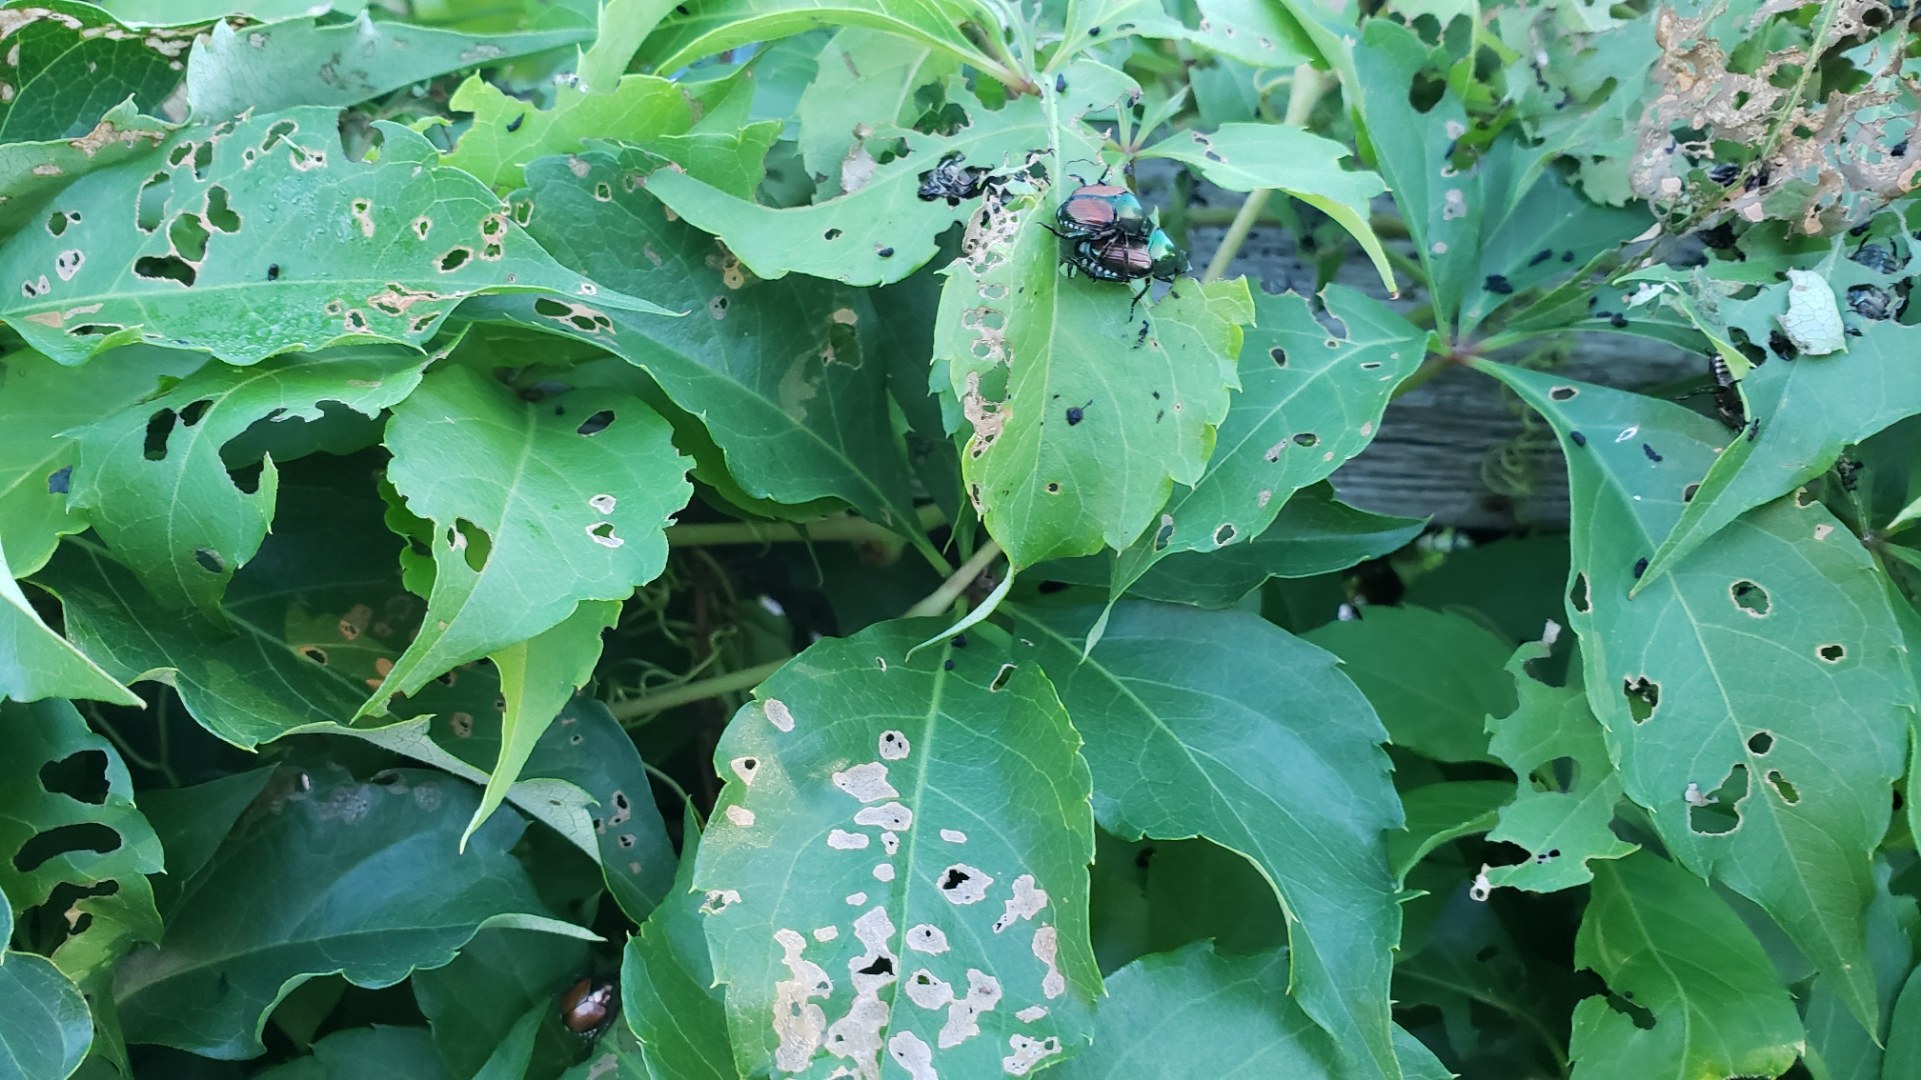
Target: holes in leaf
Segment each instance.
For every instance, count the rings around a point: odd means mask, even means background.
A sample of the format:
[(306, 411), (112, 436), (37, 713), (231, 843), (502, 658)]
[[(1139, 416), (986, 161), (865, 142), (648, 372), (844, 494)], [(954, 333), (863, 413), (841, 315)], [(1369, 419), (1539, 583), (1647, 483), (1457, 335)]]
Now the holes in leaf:
[(134, 263), (134, 271), (137, 276), (151, 280), (171, 280), (190, 288), (194, 283), (198, 274), (193, 266), (175, 254), (162, 257), (141, 257)]
[(231, 234), (239, 230), (241, 223), (240, 217), (230, 206), (228, 192), (223, 186), (213, 185), (208, 190), (206, 212), (206, 220), (209, 225), (222, 232)]
[(1278, 367), (1285, 367), (1287, 363), (1287, 357), (1286, 352), (1281, 346), (1275, 346), (1269, 350), (1270, 357)]
[(1310, 432), (1305, 432), (1297, 434), (1293, 437), (1293, 441), (1297, 444), (1304, 447), (1311, 448), (1318, 445), (1319, 439), (1317, 434)]
[(1769, 770), (1766, 774), (1767, 781), (1781, 799), (1788, 805), (1796, 805), (1799, 801), (1798, 791), (1793, 784), (1784, 777), (1779, 770)]
[(15, 869), (22, 873), (31, 873), (49, 860), (64, 854), (83, 851), (105, 854), (119, 849), (123, 842), (119, 833), (104, 825), (92, 821), (58, 826), (35, 835), (19, 848), (12, 860)]
[(1758, 618), (1765, 617), (1769, 612), (1771, 604), (1769, 594), (1761, 587), (1752, 581), (1742, 580), (1734, 583), (1730, 589), (1730, 594), (1735, 604), (1752, 617)]
[(1570, 587), (1568, 599), (1571, 607), (1577, 613), (1585, 614), (1589, 612), (1590, 608), (1587, 578), (1584, 573), (1577, 573)]
[(205, 171), (211, 166), (214, 148), (212, 140), (194, 144), (192, 156), (193, 170), (196, 179), (204, 179)]
[(1175, 531), (1175, 525), (1170, 515), (1164, 515), (1162, 523), (1156, 533), (1153, 543), (1154, 550), (1158, 551), (1163, 550), (1168, 546)]
[(1228, 523), (1224, 523), (1217, 528), (1213, 538), (1216, 546), (1224, 546), (1232, 542), (1237, 533), (1233, 525)]
[(447, 541), (452, 549), (462, 555), (469, 569), (476, 573), (483, 572), (489, 556), (491, 547), (491, 538), (486, 532), (466, 519), (456, 519), (454, 526), (448, 530)]
[(1690, 502), (1698, 492), (1700, 485), (1697, 483), (1689, 483), (1684, 489), (1682, 495), (1682, 499), (1684, 503)]
[(439, 259), (439, 270), (444, 273), (452, 272), (458, 269), (472, 258), (473, 253), (470, 248), (460, 246), (449, 250)]
[(1831, 664), (1838, 663), (1845, 658), (1846, 651), (1844, 646), (1838, 643), (1822, 645), (1816, 650), (1819, 658), (1823, 661)]
[(47, 484), (49, 494), (67, 494), (70, 489), (70, 481), (72, 469), (71, 464), (60, 468), (49, 474)]
[(168, 440), (178, 420), (178, 415), (173, 409), (161, 409), (150, 416), (146, 428), (143, 450), (144, 459), (151, 461), (160, 461), (166, 457)]
[(191, 427), (197, 424), (201, 420), (212, 405), (211, 399), (200, 399), (189, 404), (179, 411), (180, 422), (182, 426)]
[(1763, 731), (1758, 731), (1748, 738), (1746, 745), (1749, 751), (1757, 756), (1767, 754), (1771, 749), (1774, 740), (1770, 733)]
[(291, 120), (282, 120), (270, 126), (259, 145), (260, 151), (265, 151), (297, 131), (299, 126)]
[(1652, 1030), (1656, 1025), (1656, 1018), (1651, 1011), (1620, 995), (1612, 993), (1605, 993), (1604, 998), (1609, 1009), (1629, 1018), (1636, 1028), (1644, 1030)]
[(1644, 723), (1650, 718), (1658, 707), (1660, 699), (1660, 684), (1643, 677), (1633, 679), (1624, 680), (1623, 692), (1629, 705), (1631, 717), (1635, 723)]
[(1571, 386), (1558, 386), (1551, 389), (1549, 393), (1550, 399), (1557, 402), (1562, 402), (1570, 400), (1578, 395), (1578, 389)]
[(194, 550), (194, 559), (201, 568), (211, 574), (220, 574), (225, 569), (225, 565), (219, 554), (211, 548), (202, 547)]
[(204, 259), (209, 234), (202, 219), (197, 214), (183, 213), (176, 216), (169, 225), (168, 234), (177, 255), (190, 263), (198, 264)]
[(1011, 679), (1016, 670), (1016, 665), (1010, 663), (1002, 665), (989, 685), (990, 692), (999, 692)]
[(157, 230), (164, 218), (165, 206), (171, 194), (171, 175), (161, 172), (150, 175), (142, 184), (137, 195), (136, 208), (136, 225), (144, 232), (151, 233)]
[(1411, 81), (1408, 102), (1416, 111), (1424, 114), (1430, 111), (1443, 97), (1446, 87), (1445, 81), (1431, 72), (1423, 71)]
[(1724, 835), (1736, 829), (1740, 823), (1739, 802), (1747, 796), (1749, 787), (1747, 766), (1737, 763), (1733, 767), (1724, 783), (1711, 794), (1694, 798), (1689, 801), (1689, 827), (1695, 833), (1705, 835)]
[(104, 804), (110, 791), (107, 775), (108, 758), (103, 750), (81, 750), (61, 759), (43, 764), (38, 773), (39, 784), (48, 792), (67, 796), (81, 802), (97, 805)]
[(321, 647), (309, 644), (298, 646), (295, 651), (303, 658), (320, 666), (326, 666), (329, 661), (327, 652)]
[(599, 433), (607, 428), (615, 420), (615, 413), (611, 410), (600, 410), (586, 418), (582, 423), (577, 426), (577, 433), (584, 436), (591, 436)]
[(192, 155), (195, 144), (191, 142), (185, 142), (174, 147), (168, 154), (169, 165), (177, 168), (181, 165)]
[(58, 238), (63, 235), (70, 224), (77, 223), (81, 220), (81, 214), (77, 212), (61, 211), (56, 210), (50, 215), (46, 227), (51, 236)]

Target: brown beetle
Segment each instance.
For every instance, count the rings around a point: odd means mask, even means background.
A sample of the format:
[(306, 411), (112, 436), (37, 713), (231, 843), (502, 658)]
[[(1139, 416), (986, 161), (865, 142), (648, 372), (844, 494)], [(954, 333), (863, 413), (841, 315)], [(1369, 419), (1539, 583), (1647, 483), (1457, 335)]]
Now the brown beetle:
[(590, 975), (579, 979), (561, 995), (559, 1012), (563, 1025), (570, 1031), (590, 1040), (598, 1038), (610, 1025), (618, 1012), (619, 1004), (618, 985), (611, 980), (598, 980)]

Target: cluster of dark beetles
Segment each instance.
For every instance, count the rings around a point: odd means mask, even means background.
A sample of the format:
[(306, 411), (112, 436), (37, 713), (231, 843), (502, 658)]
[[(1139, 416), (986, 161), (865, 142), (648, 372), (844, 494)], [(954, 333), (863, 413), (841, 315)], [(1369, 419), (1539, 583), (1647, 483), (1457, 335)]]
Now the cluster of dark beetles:
[(1098, 182), (1089, 184), (1084, 181), (1060, 203), (1052, 230), (1065, 244), (1063, 262), (1094, 280), (1121, 282), (1142, 281), (1142, 290), (1133, 297), (1136, 305), (1145, 296), (1150, 279), (1170, 282), (1190, 269), (1187, 254), (1176, 246), (1133, 192), (1124, 186)]

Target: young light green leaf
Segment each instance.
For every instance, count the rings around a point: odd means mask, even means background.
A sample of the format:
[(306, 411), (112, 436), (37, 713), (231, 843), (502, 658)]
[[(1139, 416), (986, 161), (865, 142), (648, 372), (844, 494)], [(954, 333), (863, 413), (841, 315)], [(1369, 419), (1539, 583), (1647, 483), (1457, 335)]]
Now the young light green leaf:
[(1065, 277), (1059, 266), (1060, 243), (1038, 218), (1048, 214), (1046, 203), (1031, 200), (992, 212), (993, 223), (971, 257), (957, 261), (948, 272), (935, 333), (935, 358), (947, 365), (952, 390), (971, 429), (964, 441), (963, 472), (973, 504), (1017, 570), (1045, 559), (1125, 548), (1142, 535), (1177, 483), (1193, 484), (1201, 477), (1235, 382), (1231, 358), (1240, 354), (1241, 325), (1253, 317), (1245, 282), (1177, 283), (1173, 292), (1144, 311), (1138, 332), (1124, 307), (1123, 284)]
[(1004, 636), (984, 628), (904, 658), (935, 623), (881, 623), (850, 638), (819, 641), (763, 684), (726, 730), (715, 752), (716, 769), (727, 779), (694, 868), (716, 977), (727, 984), (728, 1023), (741, 1072), (825, 1076), (839, 1068), (878, 1076), (883, 1053), (905, 1068), (959, 1076), (1020, 1075), (1084, 1047), (1101, 983), (1088, 940), (1088, 863), (1094, 851), (1087, 768), (1077, 752), (1078, 739), (1038, 665), (1010, 661)]
[(1054, 680), (1086, 743), (1085, 753), (1096, 777), (1095, 810), (1104, 827), (1122, 837), (1184, 838), (1198, 834), (1248, 857), (1269, 880), (1288, 915), (1292, 993), (1309, 1016), (1333, 1035), (1349, 1075), (1399, 1076), (1391, 1041), (1388, 986), (1400, 918), (1380, 833), (1402, 824), (1381, 746), (1386, 734), (1365, 698), (1338, 671), (1334, 657), (1247, 612), (1220, 612), (1129, 602), (1118, 605), (1100, 642), (1082, 662), (1085, 636), (1098, 610), (1017, 610), (1018, 631)]
[(1268, 188), (1281, 191), (1327, 214), (1353, 236), (1373, 263), (1387, 292), (1399, 295), (1387, 254), (1369, 223), (1369, 203), (1387, 189), (1379, 176), (1371, 171), (1346, 169), (1342, 161), (1352, 154), (1344, 145), (1297, 127), (1260, 123), (1224, 124), (1212, 133), (1193, 131), (1173, 135), (1141, 152), (1144, 158), (1168, 158), (1194, 167), (1209, 181), (1227, 190), (1249, 192)]
[(1641, 1076), (1777, 1076), (1793, 1064), (1803, 1046), (1802, 1029), (1789, 994), (1755, 936), (1710, 888), (1685, 869), (1649, 853), (1595, 865), (1593, 890), (1576, 941), (1575, 964), (1595, 971), (1608, 983), (1612, 995), (1587, 997), (1575, 1007), (1571, 1048), (1575, 1078)]
[[(144, 941), (158, 940), (162, 928), (147, 875), (161, 871), (163, 850), (150, 824), (134, 805), (132, 780), (114, 744), (90, 731), (78, 712), (67, 701), (50, 700), (29, 704), (0, 701), (0, 730), (6, 733), (8, 753), (0, 756), (0, 890), (21, 911), (43, 903), (64, 887), (79, 890), (70, 906), (75, 918), (88, 921), (61, 949), (80, 947), (89, 933), (100, 933), (108, 922), (125, 927)], [(101, 756), (106, 790), (98, 802), (87, 802), (50, 788), (41, 770), (79, 754)], [(25, 850), (38, 837), (53, 850)], [(95, 837), (102, 832), (110, 833), (111, 843)]]
[(388, 672), (360, 715), (382, 712), (393, 694), (410, 694), (444, 671), (544, 632), (565, 620), (582, 600), (622, 600), (659, 573), (666, 561), (665, 527), (692, 495), (667, 422), (636, 397), (589, 388), (567, 395), (556, 404), (523, 402), (504, 387), (460, 366), (431, 373), (389, 420), (387, 442), (394, 456), (387, 475), (412, 512), (435, 523), (434, 582), (421, 632)]
[(1262, 536), (1295, 492), (1325, 478), (1371, 443), (1392, 392), (1423, 361), (1425, 333), (1381, 304), (1345, 287), (1331, 286), (1323, 293), (1328, 312), (1342, 323), (1338, 335), (1320, 323), (1304, 298), (1292, 293), (1255, 295), (1255, 326), (1247, 330), (1238, 353), (1239, 393), (1221, 424), (1215, 451), (1196, 480), (1190, 490), (1177, 490), (1161, 509), (1159, 525), (1122, 553), (1115, 567), (1115, 595), (1167, 556), (1186, 551), (1215, 551)]
[[(945, 96), (971, 119), (951, 136), (931, 135), (885, 122), (875, 124), (871, 150), (865, 141), (855, 153), (870, 155), (853, 178), (843, 173), (843, 195), (805, 206), (777, 210), (722, 191), (681, 170), (660, 167), (645, 177), (648, 190), (689, 223), (722, 239), (742, 264), (764, 279), (800, 272), (862, 286), (899, 282), (935, 257), (942, 232), (984, 211), (981, 200), (922, 196), (923, 185), (944, 160), (954, 168), (985, 168), (1003, 176), (1023, 169), (1035, 156), (1051, 154), (1055, 161), (1097, 161), (1101, 145), (1080, 119), (1089, 112), (1117, 105), (1133, 84), (1115, 69), (1087, 62), (1065, 71), (1066, 94), (1020, 97), (992, 113), (958, 80), (949, 80)], [(875, 154), (898, 143), (905, 148), (883, 164), (873, 164)], [(849, 182), (864, 173), (856, 187)]]
[(1758, 365), (1740, 382), (1751, 416), (1760, 422), (1751, 438), (1736, 432), (1723, 437), (1724, 447), (1700, 477), (1697, 491), (1653, 555), (1634, 591), (1638, 593), (1745, 512), (1808, 481), (1833, 466), (1846, 446), (1861, 442), (1903, 418), (1921, 412), (1921, 380), (1914, 371), (1916, 351), (1921, 349), (1921, 329), (1890, 321), (1867, 322), (1844, 356)]
[(1537, 681), (1527, 670), (1528, 663), (1545, 659), (1551, 652), (1552, 638), (1523, 644), (1508, 662), (1519, 702), (1515, 710), (1504, 717), (1487, 717), (1491, 751), (1512, 769), (1519, 780), (1513, 800), (1501, 809), (1499, 824), (1488, 835), (1489, 841), (1515, 843), (1530, 857), (1525, 862), (1483, 867), (1476, 888), (1512, 887), (1540, 893), (1569, 888), (1591, 881), (1590, 859), (1621, 859), (1638, 848), (1616, 837), (1610, 828), (1623, 789), (1609, 756), (1602, 728), (1591, 713), (1580, 685), (1553, 686)]
[(462, 299), (487, 291), (558, 294), (587, 312), (604, 305), (663, 314), (651, 303), (613, 293), (559, 266), (519, 229), (484, 185), (463, 172), (438, 166), (433, 146), (413, 131), (382, 121), (377, 126), (384, 138), (378, 163), (346, 160), (332, 108), (304, 107), (177, 131), (162, 151), (91, 173), (68, 186), (49, 204), (65, 223), (59, 232), (28, 227), (0, 244), (0, 282), (6, 282), (0, 317), (54, 360), (73, 365), (110, 346), (138, 339), (210, 353), (233, 364), (249, 364), (281, 352), (345, 342), (424, 342)]
[(700, 832), (691, 807), (685, 812), (685, 846), (672, 893), (626, 942), (621, 971), (622, 1018), (642, 1045), (648, 1076), (654, 1080), (734, 1080), (738, 1075), (734, 1067), (722, 994), (717, 989), (700, 912), (702, 897), (693, 889), (693, 875)]
[(501, 804), (539, 741), (577, 689), (586, 683), (601, 655), (601, 634), (619, 619), (620, 604), (606, 601), (584, 601), (559, 624), (525, 641), (509, 645), (488, 657), (497, 668), (505, 707), (501, 723), (500, 748), (474, 818), (462, 835), (462, 845)]
[(86, 1056), (95, 1036), (87, 1003), (79, 989), (48, 959), (34, 954), (0, 951), (0, 1072), (23, 1078), (71, 1076)]
[(1515, 708), (1514, 682), (1503, 670), (1512, 647), (1482, 625), (1462, 615), (1405, 605), (1368, 607), (1361, 619), (1330, 622), (1303, 634), (1306, 640), (1339, 656), (1345, 673), (1363, 691), (1386, 727), (1392, 743), (1438, 761), (1491, 761), (1485, 727), (1487, 715), (1505, 715)]
[(114, 989), (129, 1040), (168, 1045), (209, 1056), (241, 1057), (262, 1051), (257, 1037), (268, 1010), (312, 976), (339, 972), (356, 985), (385, 988), (417, 969), (442, 966), (484, 926), (507, 926), (592, 939), (587, 931), (549, 917), (512, 849), (526, 825), (517, 817), (497, 815), (475, 834), (465, 853), (456, 853), (461, 830), (477, 806), (479, 791), (461, 781), (428, 770), (389, 770), (375, 782), (359, 783), (340, 770), (318, 773), (292, 767), (277, 774), (260, 801), (243, 817), (170, 912), (164, 945), (126, 958)]
[(90, 521), (71, 505), (72, 468), (76, 455), (74, 442), (66, 433), (118, 412), (157, 392), (163, 380), (184, 377), (205, 361), (205, 356), (144, 346), (132, 346), (113, 351), (78, 369), (64, 367), (37, 353), (21, 350), (0, 358), (0, 389), (4, 390), (7, 407), (7, 434), (0, 442), (0, 532), (14, 573), (23, 577), (37, 571), (52, 553), (60, 536), (85, 531)]
[(748, 497), (797, 507), (825, 497), (843, 500), (867, 517), (907, 535), (926, 552), (934, 551), (917, 522), (904, 453), (891, 427), (874, 309), (861, 291), (796, 275), (769, 283), (750, 276), (721, 244), (682, 222), (674, 221), (647, 191), (626, 181), (639, 176), (640, 156), (629, 150), (617, 156), (598, 151), (534, 164), (527, 171), (535, 210), (528, 225), (530, 233), (570, 263), (602, 280), (641, 291), (696, 312), (686, 320), (628, 319), (616, 313), (606, 328), (545, 302), (497, 302), (471, 312), (577, 338), (613, 352), (651, 377), (678, 408), (695, 417), (724, 457), (727, 474), (702, 479), (723, 487), (729, 476)]
[(16, 581), (4, 550), (0, 547), (0, 700), (35, 701), (47, 698), (72, 698), (101, 700), (129, 706), (141, 706), (141, 700), (43, 622)]
[(294, 19), (235, 29), (232, 23), (220, 21), (195, 41), (187, 71), (187, 95), (196, 121), (220, 120), (247, 112), (268, 113), (298, 106), (348, 106), (456, 71), (576, 45), (592, 38), (591, 28), (583, 26), (520, 33), (476, 34), (373, 18), (365, 8), (352, 22)]
[(110, 547), (124, 558), (163, 607), (195, 606), (213, 613), (235, 570), (253, 556), (269, 529), (277, 502), (278, 470), (271, 457), (263, 461), (252, 491), (237, 486), (222, 455), (224, 446), (258, 422), (319, 421), (325, 404), (340, 405), (370, 417), (401, 401), (419, 385), (424, 358), (409, 348), (385, 346), (276, 357), (246, 368), (210, 363), (166, 389), (70, 433), (77, 446), (70, 497)]
[[(1397, 550), (1420, 534), (1426, 521), (1371, 513), (1341, 503), (1324, 481), (1303, 489), (1287, 501), (1272, 524), (1253, 540), (1210, 551), (1182, 551), (1163, 558), (1127, 587), (1128, 597), (1210, 607), (1231, 607), (1269, 578), (1301, 578), (1341, 570)], [(1044, 563), (1035, 572), (1041, 579), (1087, 585), (1107, 585), (1113, 576), (1113, 554)]]
[(1568, 461), (1572, 505), (1569, 622), (1580, 638), (1588, 702), (1605, 727), (1628, 796), (1649, 810), (1663, 840), (1679, 861), (1760, 904), (1821, 970), (1866, 1025), (1876, 1013), (1862, 916), (1871, 894), (1869, 853), (1880, 843), (1890, 811), (1889, 787), (1901, 771), (1916, 692), (1886, 595), (1868, 554), (1820, 504), (1794, 495), (1748, 512), (1631, 600), (1627, 593), (1648, 554), (1682, 514), (1688, 480), (1704, 471), (1728, 433), (1715, 422), (1660, 400), (1477, 360), (1475, 367), (1507, 384), (1556, 428)]
[(550, 155), (579, 153), (588, 138), (643, 143), (664, 135), (686, 132), (695, 123), (694, 101), (686, 91), (670, 80), (648, 76), (626, 76), (603, 92), (591, 92), (576, 86), (556, 86), (553, 106), (544, 110), (514, 97), (479, 76), (471, 76), (456, 89), (447, 104), (451, 111), (471, 114), (471, 121), (451, 150), (441, 157), (442, 164), (469, 172), (497, 191), (511, 191), (524, 183), (524, 167), (536, 159)]
[(883, 31), (910, 42), (936, 47), (984, 72), (1012, 72), (980, 49), (962, 28), (967, 24), (983, 27), (999, 27), (1001, 17), (972, 0), (934, 0), (905, 6), (880, 0), (717, 0), (666, 19), (642, 47), (639, 58), (657, 72), (670, 73), (695, 60), (746, 44), (765, 43), (824, 26), (855, 26)]

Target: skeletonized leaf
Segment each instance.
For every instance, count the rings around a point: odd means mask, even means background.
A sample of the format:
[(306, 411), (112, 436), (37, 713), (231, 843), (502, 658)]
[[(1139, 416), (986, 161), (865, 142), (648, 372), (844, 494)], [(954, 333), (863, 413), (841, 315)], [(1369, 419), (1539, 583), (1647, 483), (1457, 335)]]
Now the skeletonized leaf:
[(1343, 144), (1297, 127), (1275, 124), (1231, 123), (1208, 133), (1193, 131), (1173, 135), (1141, 152), (1144, 158), (1164, 157), (1192, 166), (1213, 183), (1228, 190), (1248, 192), (1269, 188), (1281, 191), (1327, 214), (1353, 236), (1373, 263), (1384, 286), (1390, 293), (1399, 293), (1386, 253), (1369, 222), (1369, 202), (1387, 189), (1378, 175), (1370, 171), (1346, 169), (1342, 161), (1352, 154)]
[(394, 769), (365, 784), (339, 771), (313, 772), (292, 767), (277, 774), (170, 911), (164, 945), (129, 955), (120, 970), (114, 991), (129, 1040), (165, 1044), (205, 1055), (235, 1057), (261, 1052), (257, 1034), (267, 1012), (299, 984), (317, 975), (339, 973), (358, 986), (392, 986), (417, 968), (442, 966), (483, 927), (504, 926), (591, 938), (589, 932), (549, 917), (512, 849), (526, 825), (516, 816), (496, 815), (474, 835), (463, 854), (458, 841), (479, 800), (476, 788), (435, 771)]
[(1535, 680), (1525, 666), (1550, 655), (1549, 641), (1524, 643), (1506, 665), (1517, 689), (1518, 707), (1505, 717), (1488, 717), (1491, 751), (1516, 773), (1519, 787), (1512, 801), (1501, 809), (1499, 824), (1489, 832), (1488, 840), (1516, 844), (1530, 857), (1524, 862), (1482, 868), (1485, 885), (1547, 892), (1583, 884), (1591, 879), (1589, 859), (1621, 859), (1637, 847), (1616, 837), (1609, 827), (1623, 790), (1607, 751), (1604, 735), (1579, 686), (1551, 686)]
[(1082, 662), (1083, 642), (1097, 610), (1018, 610), (1017, 629), (1053, 678), (1086, 743), (1085, 753), (1096, 776), (1095, 809), (1104, 827), (1122, 837), (1184, 838), (1198, 834), (1250, 858), (1271, 883), (1289, 916), (1292, 994), (1309, 1016), (1332, 1034), (1351, 1075), (1399, 1076), (1391, 1041), (1388, 986), (1401, 921), (1380, 832), (1401, 825), (1400, 807), (1390, 784), (1380, 722), (1360, 692), (1338, 672), (1333, 656), (1252, 615), (1129, 602), (1116, 607), (1102, 640)]
[[(158, 146), (175, 130), (175, 125), (139, 113), (130, 99), (112, 106), (92, 129), (76, 137), (34, 141), (10, 141), (0, 145), (0, 206), (0, 234), (11, 235), (40, 214), (49, 198), (83, 175), (146, 154)], [(63, 213), (57, 220), (62, 228), (66, 221)]]
[(904, 659), (931, 627), (924, 623), (882, 623), (848, 639), (819, 641), (763, 684), (728, 727), (715, 752), (716, 768), (727, 780), (694, 868), (717, 979), (727, 984), (727, 1017), (742, 1072), (825, 1076), (843, 1067), (862, 1075), (880, 1075), (883, 1053), (901, 1067), (961, 1076), (1023, 1074), (1084, 1046), (1100, 981), (1088, 940), (1088, 862), (1094, 853), (1088, 774), (1072, 727), (1038, 665), (1008, 662), (1004, 636), (980, 630)]
[(277, 500), (279, 473), (271, 457), (263, 461), (253, 491), (238, 488), (222, 456), (224, 446), (259, 421), (317, 421), (323, 417), (323, 403), (340, 405), (371, 417), (404, 399), (418, 384), (425, 359), (413, 350), (389, 346), (277, 357), (246, 368), (209, 363), (169, 387), (70, 433), (77, 445), (71, 500), (110, 546), (138, 571), (144, 584), (164, 606), (215, 609), (235, 569), (252, 557), (270, 528)]
[(973, 504), (1017, 570), (1044, 559), (1126, 548), (1145, 532), (1177, 483), (1195, 483), (1202, 475), (1235, 382), (1232, 358), (1240, 354), (1241, 325), (1253, 316), (1244, 279), (1205, 286), (1182, 280), (1166, 298), (1138, 312), (1140, 323), (1129, 321), (1125, 284), (1066, 277), (1060, 269), (1061, 243), (1044, 225), (1049, 203), (1030, 199), (992, 212), (995, 225), (972, 257), (954, 262), (943, 292), (935, 335), (935, 358), (948, 367), (951, 388), (972, 431), (964, 433), (963, 472)]
[(384, 138), (378, 163), (347, 161), (337, 130), (337, 109), (304, 107), (177, 131), (160, 151), (91, 173), (68, 186), (49, 205), (66, 222), (60, 231), (26, 228), (0, 245), (0, 317), (54, 360), (73, 365), (112, 345), (138, 340), (209, 352), (230, 363), (249, 364), (280, 352), (357, 341), (424, 342), (461, 300), (486, 291), (560, 294), (590, 310), (604, 304), (636, 311), (665, 313), (645, 301), (612, 293), (559, 266), (514, 224), (486, 186), (463, 172), (438, 166), (434, 149), (422, 136), (392, 123), (377, 123)]
[(386, 430), (393, 456), (387, 475), (412, 512), (435, 523), (434, 581), (421, 631), (388, 673), (361, 713), (381, 712), (394, 693), (409, 694), (452, 667), (538, 635), (565, 620), (582, 600), (622, 600), (661, 571), (667, 557), (664, 528), (690, 497), (685, 460), (674, 450), (668, 423), (636, 397), (588, 388), (533, 404), (466, 368), (448, 367), (426, 377), (418, 389), (395, 409)]
[(922, 107), (916, 100), (916, 90), (943, 79), (957, 68), (952, 55), (928, 45), (912, 46), (885, 32), (851, 27), (837, 33), (820, 53), (819, 72), (801, 94), (795, 113), (799, 125), (797, 142), (804, 166), (811, 175), (829, 177), (831, 190), (849, 191), (842, 168), (873, 159), (855, 133), (857, 124), (875, 130), (912, 124)]
[(1587, 997), (1575, 1007), (1570, 1048), (1575, 1078), (1777, 1076), (1793, 1064), (1802, 1047), (1802, 1028), (1790, 995), (1755, 935), (1706, 884), (1680, 866), (1644, 853), (1595, 865), (1591, 897), (1576, 940), (1576, 964), (1600, 973), (1613, 995)]
[(1891, 811), (1890, 785), (1901, 772), (1916, 693), (1894, 617), (1870, 556), (1823, 506), (1798, 494), (1750, 510), (1634, 597), (1628, 594), (1648, 555), (1681, 515), (1687, 482), (1704, 471), (1728, 433), (1719, 424), (1668, 402), (1477, 360), (1475, 367), (1507, 384), (1555, 427), (1568, 461), (1572, 505), (1569, 622), (1580, 638), (1588, 704), (1603, 723), (1628, 796), (1649, 810), (1661, 837), (1679, 861), (1760, 904), (1833, 983), (1857, 1017), (1871, 1023), (1876, 1011), (1863, 919), (1872, 892), (1869, 855), (1881, 841)]
[(1322, 325), (1301, 295), (1256, 293), (1253, 328), (1246, 329), (1237, 366), (1240, 389), (1221, 424), (1214, 452), (1190, 490), (1177, 490), (1162, 509), (1158, 527), (1121, 554), (1115, 573), (1116, 592), (1149, 571), (1159, 559), (1183, 551), (1213, 551), (1262, 536), (1295, 492), (1325, 478), (1371, 443), (1393, 390), (1422, 362), (1425, 333), (1380, 303), (1345, 287), (1331, 286), (1322, 294), (1329, 313), (1340, 321), (1339, 332)]
[(297, 106), (349, 106), (447, 73), (583, 43), (593, 36), (589, 26), (518, 33), (478, 34), (372, 18), (364, 8), (359, 18), (349, 22), (296, 19), (236, 29), (226, 21), (216, 21), (210, 32), (195, 41), (187, 72), (187, 96), (197, 120), (219, 120), (246, 112), (267, 113)]
[(35, 701), (45, 698), (74, 698), (102, 700), (135, 707), (143, 702), (105, 672), (87, 656), (45, 624), (26, 597), (10, 568), (4, 549), (0, 547), (0, 700)]

